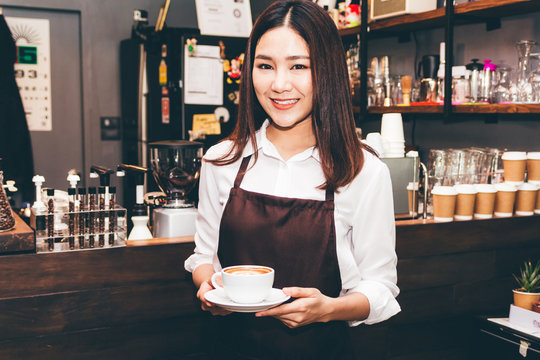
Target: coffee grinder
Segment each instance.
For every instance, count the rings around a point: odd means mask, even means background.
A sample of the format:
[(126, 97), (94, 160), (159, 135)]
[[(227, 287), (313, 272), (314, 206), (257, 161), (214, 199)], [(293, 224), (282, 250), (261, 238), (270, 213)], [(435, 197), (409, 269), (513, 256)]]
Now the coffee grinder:
[(198, 142), (179, 140), (149, 142), (151, 169), (156, 182), (167, 198), (165, 203), (160, 207), (155, 208), (152, 215), (153, 223), (153, 235), (157, 238), (165, 237), (188, 236), (195, 234), (195, 222), (198, 210), (185, 196), (195, 188), (199, 177), (204, 144)]

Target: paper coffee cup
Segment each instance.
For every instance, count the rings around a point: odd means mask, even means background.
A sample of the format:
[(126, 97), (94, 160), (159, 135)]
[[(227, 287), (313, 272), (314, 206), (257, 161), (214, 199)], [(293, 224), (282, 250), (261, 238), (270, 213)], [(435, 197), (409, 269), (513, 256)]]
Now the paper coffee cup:
[(516, 202), (516, 209), (515, 213), (519, 216), (530, 216), (534, 214), (538, 190), (537, 186), (529, 183), (525, 183), (518, 187), (517, 191)]
[(537, 193), (536, 203), (534, 213), (536, 214), (540, 214), (540, 186), (538, 186), (539, 190)]
[(477, 191), (475, 205), (474, 218), (479, 219), (488, 219), (493, 217), (493, 214), (497, 190), (495, 185), (487, 184), (476, 184), (475, 187)]
[(409, 215), (413, 216), (417, 216), (418, 206), (418, 196), (419, 184), (414, 182), (410, 182), (407, 187), (408, 195), (408, 203)]
[(530, 152), (528, 153), (527, 154), (527, 176), (528, 182), (536, 182), (540, 183), (540, 152)]
[(464, 184), (456, 185), (454, 187), (457, 193), (455, 213), (454, 216), (455, 220), (472, 220), (473, 216), (476, 197), (477, 191), (474, 185)]
[(523, 152), (505, 152), (502, 156), (505, 182), (516, 185), (523, 183), (525, 178), (525, 172), (527, 160), (527, 153)]
[(510, 183), (506, 183), (496, 184), (497, 192), (496, 196), (494, 213), (496, 217), (511, 217), (513, 214), (513, 212), (517, 190), (515, 186)]
[(453, 221), (455, 209), (457, 194), (456, 190), (451, 186), (435, 186), (432, 190), (433, 200), (433, 204), (434, 220), (438, 222), (449, 222)]

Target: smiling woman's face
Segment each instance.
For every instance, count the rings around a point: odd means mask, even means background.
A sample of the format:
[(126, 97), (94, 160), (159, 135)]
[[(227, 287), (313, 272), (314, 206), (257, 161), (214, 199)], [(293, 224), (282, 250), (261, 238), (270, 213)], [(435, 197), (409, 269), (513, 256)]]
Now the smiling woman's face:
[(269, 30), (260, 38), (256, 47), (253, 71), (253, 84), (257, 99), (276, 127), (281, 128), (291, 128), (305, 120), (311, 121), (313, 92), (310, 57), (308, 45), (300, 35), (288, 27), (283, 26)]

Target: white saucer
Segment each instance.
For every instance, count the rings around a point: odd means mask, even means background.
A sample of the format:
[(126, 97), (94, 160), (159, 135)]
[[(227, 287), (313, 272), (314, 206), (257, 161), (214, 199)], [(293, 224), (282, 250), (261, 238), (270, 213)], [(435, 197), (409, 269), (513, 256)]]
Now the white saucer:
[(276, 306), (288, 300), (291, 297), (284, 294), (281, 289), (272, 288), (270, 294), (266, 299), (259, 303), (251, 304), (242, 304), (232, 301), (225, 293), (223, 289), (219, 288), (207, 292), (205, 295), (205, 299), (231, 312), (246, 312), (244, 313), (256, 312), (266, 310)]

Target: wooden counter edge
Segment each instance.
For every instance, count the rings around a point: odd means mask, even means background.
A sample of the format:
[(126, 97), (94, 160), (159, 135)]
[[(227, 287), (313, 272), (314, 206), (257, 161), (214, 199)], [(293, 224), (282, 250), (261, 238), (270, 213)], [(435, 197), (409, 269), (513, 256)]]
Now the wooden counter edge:
[(194, 242), (194, 236), (184, 236), (182, 237), (160, 238), (145, 239), (139, 240), (127, 240), (127, 246), (130, 247), (140, 246), (163, 245), (168, 244), (187, 243)]

